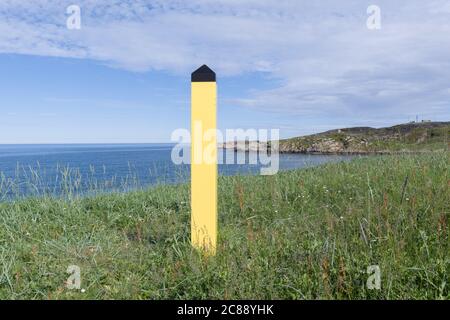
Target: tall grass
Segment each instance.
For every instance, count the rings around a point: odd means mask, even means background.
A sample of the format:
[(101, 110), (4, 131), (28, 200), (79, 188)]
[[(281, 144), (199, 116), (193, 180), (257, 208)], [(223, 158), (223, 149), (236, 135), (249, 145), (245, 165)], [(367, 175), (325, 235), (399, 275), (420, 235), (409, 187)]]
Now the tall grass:
[(120, 193), (147, 188), (151, 185), (171, 184), (189, 181), (189, 173), (185, 167), (171, 167), (168, 165), (151, 166), (146, 174), (139, 172), (129, 163), (127, 171), (114, 174), (104, 166), (100, 167), (89, 166), (89, 170), (81, 170), (79, 168), (56, 164), (54, 168), (41, 168), (40, 163), (38, 161), (35, 166), (29, 165), (24, 166), (17, 164), (14, 172), (7, 174), (0, 172), (0, 202), (35, 197), (47, 197), (71, 199), (108, 193)]
[[(95, 196), (60, 199), (49, 196), (0, 203), (0, 299), (111, 299), (165, 299), (169, 298), (206, 299), (449, 299), (449, 184), (449, 152), (435, 154), (373, 157), (283, 173), (273, 176), (251, 176), (221, 177), (219, 183), (219, 246), (217, 256), (208, 258), (191, 249), (189, 238), (189, 185), (163, 186), (127, 193), (100, 194)], [(65, 285), (68, 265), (78, 265), (81, 269), (81, 290), (68, 290)], [(367, 266), (378, 265), (381, 271), (381, 290), (367, 289)]]

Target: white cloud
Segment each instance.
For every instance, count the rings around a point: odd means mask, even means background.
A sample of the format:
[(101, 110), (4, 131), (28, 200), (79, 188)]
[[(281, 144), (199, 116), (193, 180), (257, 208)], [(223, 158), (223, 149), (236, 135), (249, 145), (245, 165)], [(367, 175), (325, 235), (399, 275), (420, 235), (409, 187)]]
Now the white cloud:
[[(450, 63), (448, 57), (450, 50), (450, 7), (446, 0), (423, 1), (419, 0), (397, 1), (377, 0), (376, 4), (382, 8), (382, 30), (371, 31), (366, 28), (367, 8), (374, 1), (348, 0), (344, 1), (252, 0), (180, 0), (130, 1), (82, 0), (71, 1), (29, 0), (3, 0), (0, 4), (0, 53), (12, 53), (94, 59), (111, 66), (139, 72), (161, 70), (177, 74), (186, 74), (202, 63), (210, 64), (221, 76), (237, 75), (248, 72), (265, 72), (280, 82), (279, 88), (255, 92), (234, 102), (248, 107), (299, 114), (306, 114), (372, 117), (400, 117), (405, 114), (432, 113), (439, 117), (450, 116), (447, 91), (450, 78)], [(76, 4), (82, 8), (82, 30), (66, 30), (66, 6)]]

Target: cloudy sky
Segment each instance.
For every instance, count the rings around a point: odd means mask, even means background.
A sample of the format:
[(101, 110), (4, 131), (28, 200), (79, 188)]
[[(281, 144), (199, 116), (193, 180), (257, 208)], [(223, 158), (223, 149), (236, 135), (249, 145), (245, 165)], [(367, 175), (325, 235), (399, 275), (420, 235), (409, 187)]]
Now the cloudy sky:
[[(280, 128), (282, 138), (350, 126), (386, 126), (416, 119), (450, 120), (450, 1), (440, 0), (334, 0), (303, 1), (299, 0), (127, 0), (120, 1), (92, 0), (56, 1), (52, 0), (0, 0), (0, 143), (82, 143), (105, 142), (167, 142), (174, 128), (189, 128), (189, 74), (200, 65), (207, 64), (217, 72), (219, 81), (219, 124), (221, 128)], [(81, 7), (81, 29), (67, 29), (67, 8), (70, 4)], [(367, 27), (369, 5), (377, 5), (381, 10), (381, 29), (372, 30)]]

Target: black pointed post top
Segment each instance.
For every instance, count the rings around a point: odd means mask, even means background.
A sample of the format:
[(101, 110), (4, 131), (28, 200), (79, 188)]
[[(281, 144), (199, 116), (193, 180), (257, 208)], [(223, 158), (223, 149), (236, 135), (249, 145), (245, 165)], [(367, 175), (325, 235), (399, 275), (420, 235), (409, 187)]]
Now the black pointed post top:
[(210, 69), (207, 65), (204, 65), (192, 73), (191, 78), (191, 82), (216, 82), (216, 76), (215, 72)]

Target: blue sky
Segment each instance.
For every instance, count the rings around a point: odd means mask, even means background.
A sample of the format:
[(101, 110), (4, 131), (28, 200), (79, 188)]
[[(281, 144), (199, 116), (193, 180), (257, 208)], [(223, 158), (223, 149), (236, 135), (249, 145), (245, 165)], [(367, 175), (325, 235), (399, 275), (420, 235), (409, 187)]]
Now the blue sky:
[[(254, 0), (231, 0), (99, 1), (2, 0), (0, 6), (0, 143), (91, 143), (168, 142), (172, 131), (178, 128), (189, 128), (190, 72), (205, 62), (217, 72), (219, 88), (219, 111), (218, 120), (220, 128), (279, 128), (282, 137), (301, 135), (347, 126), (387, 126), (415, 119), (450, 120), (450, 1), (382, 1), (346, 0), (342, 1)], [(381, 30), (369, 30), (366, 25), (367, 7), (376, 3), (381, 9)], [(68, 30), (66, 7), (73, 4), (81, 7), (81, 30)]]

